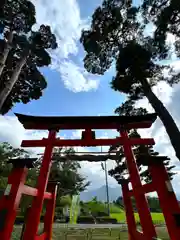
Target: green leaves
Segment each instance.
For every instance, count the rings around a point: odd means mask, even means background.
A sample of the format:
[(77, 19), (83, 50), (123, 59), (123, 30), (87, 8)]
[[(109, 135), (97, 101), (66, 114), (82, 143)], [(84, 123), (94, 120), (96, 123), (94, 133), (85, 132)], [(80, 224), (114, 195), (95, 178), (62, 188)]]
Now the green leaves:
[[(47, 66), (51, 64), (51, 58), (49, 54), (46, 49), (52, 48), (53, 50), (57, 45), (55, 35), (51, 33), (51, 30), (49, 26), (41, 25), (39, 31), (35, 32), (31, 32), (28, 36), (24, 34), (20, 35), (14, 34), (13, 42), (13, 46), (8, 55), (4, 69), (1, 76), (1, 89), (5, 88), (9, 81), (11, 81), (11, 77), (16, 67), (25, 53), (27, 56), (26, 64), (23, 67), (11, 92), (5, 101), (3, 106), (1, 110), (1, 114), (5, 114), (12, 108), (15, 103), (20, 102), (26, 104), (33, 99), (38, 100), (42, 95), (42, 91), (47, 87), (47, 83), (45, 79), (41, 73), (37, 68)], [(0, 50), (3, 54), (4, 45), (4, 41), (0, 41)]]
[(84, 59), (84, 65), (87, 70), (88, 71), (93, 73), (102, 74), (109, 68), (118, 55), (121, 46), (124, 42), (124, 39), (129, 39), (129, 33), (131, 33), (131, 38), (137, 34), (138, 23), (136, 21), (137, 8), (133, 7), (131, 1), (103, 1), (102, 6), (97, 8), (94, 13), (92, 17), (92, 22), (90, 31), (84, 30), (80, 40), (83, 45), (85, 50), (87, 54)]
[[(156, 27), (154, 36), (156, 45), (158, 47), (158, 51), (164, 54), (164, 58), (168, 57), (167, 56), (167, 52), (171, 49), (168, 46), (166, 41), (169, 33), (173, 34), (175, 37), (175, 47), (178, 40), (179, 42), (180, 36), (179, 30), (180, 16), (180, 5), (179, 1), (174, 0), (168, 1), (170, 0), (154, 0), (150, 1), (144, 0), (142, 5), (141, 8), (145, 22), (152, 22), (155, 26)], [(176, 49), (176, 53), (179, 54), (179, 50)]]
[(0, 6), (0, 23), (7, 27), (8, 28), (19, 33), (20, 32), (29, 32), (31, 28), (36, 21), (35, 18), (35, 8), (33, 4), (29, 1), (23, 0), (6, 0), (8, 1), (4, 1)]
[[(159, 154), (158, 152), (154, 151), (153, 146), (149, 146), (139, 145), (140, 146), (135, 146), (133, 147), (133, 151), (136, 161), (138, 169), (140, 174), (141, 180), (143, 180), (147, 183), (151, 182), (151, 177), (150, 173), (148, 169), (144, 167), (142, 169), (142, 165), (139, 163), (138, 158), (139, 156), (143, 155), (143, 158), (149, 158), (149, 156), (158, 156)], [(121, 179), (129, 179), (129, 175), (128, 170), (126, 163), (126, 157), (122, 146), (116, 146), (117, 156), (118, 154), (119, 158), (117, 162), (117, 166), (108, 172), (111, 177), (115, 178), (118, 183), (121, 184)], [(170, 165), (170, 159), (169, 159), (165, 162), (165, 166), (170, 179), (171, 180), (172, 180), (174, 175), (175, 175), (175, 172), (171, 171), (174, 169), (174, 166)], [(141, 138), (140, 134), (136, 131), (138, 130), (131, 130), (129, 133), (129, 138)], [(111, 150), (115, 150), (114, 148), (110, 148)]]
[(33, 32), (32, 30), (32, 33), (30, 37), (31, 43), (34, 45), (36, 49), (40, 48), (49, 49), (56, 49), (57, 47), (56, 38), (54, 34), (52, 34), (50, 26), (46, 25), (41, 25), (38, 31), (37, 32)]
[(43, 48), (39, 48), (37, 49), (33, 49), (33, 50), (29, 56), (28, 60), (27, 61), (30, 65), (33, 64), (37, 66), (38, 67), (42, 67), (47, 66), (51, 64), (51, 58), (48, 52)]
[[(27, 64), (23, 69), (18, 79), (11, 92), (11, 93), (6, 100), (1, 111), (1, 115), (6, 113), (12, 108), (15, 103), (20, 102), (24, 103), (25, 104), (29, 102), (34, 99), (35, 100), (39, 99), (42, 95), (42, 91), (47, 87), (47, 83), (44, 77), (36, 67), (29, 67)], [(2, 77), (5, 77), (6, 79), (10, 78), (12, 73), (10, 69), (8, 70), (8, 68), (6, 74), (4, 73)]]
[(25, 104), (34, 99), (38, 99), (42, 94), (42, 90), (46, 88), (47, 84), (44, 78), (37, 68), (51, 65), (51, 57), (47, 50), (58, 48), (55, 35), (51, 31), (50, 26), (42, 24), (38, 31), (33, 31), (32, 28), (36, 21), (35, 16), (35, 7), (30, 1), (22, 0), (8, 0), (2, 2), (0, 6), (0, 31), (3, 38), (0, 42), (0, 79), (1, 107), (0, 112), (3, 114), (7, 113), (15, 103), (20, 102)]
[(69, 148), (65, 149), (61, 148), (63, 149), (55, 149), (54, 155), (53, 157), (54, 161), (52, 167), (50, 175), (50, 180), (55, 180), (60, 182), (59, 191), (59, 196), (67, 195), (68, 194), (72, 196), (73, 195), (85, 190), (86, 188), (90, 183), (86, 182), (86, 178), (85, 178), (78, 172), (81, 167), (79, 163), (75, 161), (69, 160), (68, 159), (64, 162), (59, 162), (58, 157), (62, 156), (62, 151), (66, 153), (66, 156), (75, 152), (73, 148)]
[(0, 184), (0, 189), (4, 189), (6, 186), (8, 177), (12, 167), (10, 164), (7, 164), (7, 161), (12, 158), (16, 158), (27, 157), (29, 156), (29, 153), (26, 151), (22, 149), (18, 148), (13, 148), (10, 144), (6, 142), (2, 142), (1, 144), (0, 142), (0, 177), (1, 175)]
[(121, 116), (132, 116), (141, 115), (145, 115), (149, 112), (144, 108), (140, 107), (141, 108), (135, 108), (135, 101), (134, 101), (130, 99), (125, 102), (119, 107), (115, 109), (115, 113)]

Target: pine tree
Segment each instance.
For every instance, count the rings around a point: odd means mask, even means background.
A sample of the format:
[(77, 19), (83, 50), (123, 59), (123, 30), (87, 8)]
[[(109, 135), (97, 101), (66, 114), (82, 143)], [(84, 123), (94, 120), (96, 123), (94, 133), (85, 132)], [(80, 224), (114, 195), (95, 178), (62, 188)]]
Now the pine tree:
[[(20, 75), (24, 69), (31, 69), (37, 72), (37, 67), (47, 66), (51, 63), (51, 59), (47, 51), (49, 49), (54, 49), (57, 47), (56, 38), (54, 34), (53, 35), (49, 26), (41, 25), (37, 32), (31, 31), (28, 36), (26, 35), (20, 35), (22, 36), (16, 35), (14, 36), (15, 48), (11, 50), (11, 57), (6, 66), (5, 73), (8, 73), (8, 80), (2, 76), (1, 77), (2, 83), (3, 81), (3, 86), (0, 90), (0, 107), (1, 113), (3, 105), (17, 82)], [(12, 60), (12, 63), (9, 61)]]
[[(6, 99), (4, 103), (0, 112), (1, 114), (5, 114), (13, 107), (15, 103), (20, 103), (20, 102), (25, 104), (32, 100), (36, 100), (40, 98), (42, 96), (43, 90), (47, 87), (47, 83), (46, 80), (39, 70), (38, 70), (36, 66), (33, 67), (26, 64), (23, 68), (19, 76), (17, 81), (13, 87), (11, 92)], [(10, 53), (6, 62), (6, 67), (5, 67), (2, 75), (1, 76), (3, 79), (4, 84), (3, 84), (2, 88), (6, 87), (5, 86), (6, 81), (9, 81), (12, 75), (13, 69), (13, 62), (16, 61), (16, 57), (14, 60)]]
[[(35, 23), (36, 22), (35, 15), (35, 8), (31, 1), (23, 0), (4, 0), (6, 1), (1, 1), (0, 8), (0, 34), (2, 34), (3, 38), (4, 46), (1, 52), (0, 53), (0, 77), (5, 67), (5, 63), (9, 53), (15, 43), (14, 40), (14, 36), (16, 35), (20, 36), (24, 33), (28, 33), (31, 29), (31, 28)], [(0, 85), (2, 80), (1, 78), (0, 78)]]
[[(58, 196), (61, 196), (69, 194), (71, 196), (75, 194), (79, 194), (80, 192), (85, 190), (88, 185), (89, 187), (90, 182), (86, 182), (86, 178), (82, 176), (79, 172), (80, 168), (81, 168), (80, 164), (76, 161), (68, 160), (68, 155), (76, 152), (74, 150), (73, 148), (59, 148), (57, 149), (55, 148), (52, 159), (53, 161), (52, 168), (50, 174), (50, 180), (55, 180), (60, 182), (59, 190), (58, 192)], [(66, 156), (66, 161), (61, 161), (60, 157), (62, 156), (62, 152), (64, 152)]]
[[(138, 156), (143, 155), (144, 160), (146, 157), (149, 158), (149, 156), (158, 156), (159, 154), (158, 152), (154, 151), (153, 146), (149, 146), (139, 145), (140, 146), (135, 146), (133, 147), (133, 151), (136, 161), (140, 175), (142, 181), (144, 181), (147, 183), (151, 182), (151, 176), (149, 170), (141, 164), (138, 160)], [(113, 151), (116, 149), (119, 157), (116, 162), (117, 164), (117, 166), (109, 171), (109, 175), (115, 178), (120, 185), (122, 179), (129, 179), (128, 169), (127, 168), (126, 161), (123, 149), (123, 147), (121, 146), (117, 147), (117, 145), (115, 148), (111, 147), (109, 151)], [(176, 174), (171, 170), (173, 170), (175, 166), (170, 165), (170, 160), (168, 157), (167, 159), (164, 163), (168, 174), (171, 181), (174, 178), (172, 177)], [(129, 137), (132, 138), (139, 138), (141, 137), (136, 130), (131, 130), (129, 134)]]
[[(146, 25), (140, 21), (139, 15), (142, 11), (142, 7), (138, 8), (134, 6), (132, 1), (104, 0), (101, 6), (96, 9), (92, 17), (91, 29), (82, 31), (82, 35), (80, 40), (83, 45), (86, 52), (86, 55), (84, 59), (84, 65), (88, 72), (96, 74), (103, 74), (110, 68), (112, 64), (116, 64), (116, 73), (112, 80), (111, 85), (114, 90), (127, 94), (128, 100), (136, 101), (145, 97), (146, 97), (156, 113), (163, 123), (177, 156), (180, 161), (180, 150), (179, 146), (180, 138), (180, 132), (173, 118), (164, 105), (154, 93), (151, 88), (159, 82), (163, 80), (170, 84), (177, 82), (177, 74), (167, 79), (164, 76), (164, 70), (168, 67), (160, 64), (160, 60), (166, 58), (168, 55), (168, 51), (160, 51), (156, 38), (144, 35), (144, 32)], [(157, 0), (151, 1), (144, 0), (145, 3), (149, 2), (151, 8), (152, 6), (151, 2), (161, 2)], [(171, 16), (175, 17), (175, 12), (171, 15)], [(162, 16), (157, 9), (158, 15)], [(174, 26), (175, 25), (172, 25), (171, 32)], [(161, 21), (162, 27), (163, 25), (163, 21)], [(164, 32), (167, 34), (168, 30)], [(178, 5), (176, 0), (176, 5)]]

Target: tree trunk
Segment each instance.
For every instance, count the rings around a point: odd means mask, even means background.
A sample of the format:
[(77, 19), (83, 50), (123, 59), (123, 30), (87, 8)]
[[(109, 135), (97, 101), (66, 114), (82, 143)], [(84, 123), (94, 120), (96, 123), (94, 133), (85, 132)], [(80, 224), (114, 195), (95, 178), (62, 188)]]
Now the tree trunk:
[[(12, 47), (13, 35), (13, 31), (10, 31), (8, 35), (7, 41), (5, 45), (4, 52), (3, 50), (2, 57), (0, 59), (0, 77), (1, 75), (5, 66), (5, 63), (9, 53)], [(0, 80), (0, 84), (2, 80), (1, 81), (1, 77)]]
[(14, 70), (10, 80), (9, 80), (5, 86), (0, 92), (0, 113), (1, 111), (1, 110), (5, 101), (12, 90), (14, 86), (18, 79), (19, 75), (20, 74), (22, 69), (26, 62), (27, 56), (27, 54), (25, 55), (21, 58), (17, 64), (16, 68)]
[(147, 80), (146, 79), (142, 79), (141, 82), (144, 92), (145, 95), (154, 109), (158, 116), (161, 120), (163, 124), (170, 139), (172, 145), (175, 151), (176, 155), (176, 156), (180, 161), (180, 132), (174, 120), (171, 115), (163, 104), (153, 92)]

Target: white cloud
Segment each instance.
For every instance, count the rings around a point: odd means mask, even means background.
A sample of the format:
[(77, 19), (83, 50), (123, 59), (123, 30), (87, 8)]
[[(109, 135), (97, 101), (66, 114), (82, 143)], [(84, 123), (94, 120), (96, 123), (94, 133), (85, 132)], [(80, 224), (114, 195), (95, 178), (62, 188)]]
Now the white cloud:
[(18, 121), (16, 117), (8, 116), (0, 116), (0, 141), (6, 141), (13, 145), (15, 147), (19, 147), (23, 138), (25, 137), (25, 131), (23, 127)]
[[(0, 116), (0, 142), (4, 142), (5, 141), (9, 143), (14, 147), (20, 147), (21, 145), (22, 140), (39, 140), (43, 138), (47, 138), (48, 136), (48, 131), (42, 130), (44, 131), (36, 130), (25, 130), (22, 124), (18, 121), (17, 117), (13, 116)], [(45, 148), (40, 147), (36, 148), (29, 148), (31, 147), (25, 149), (28, 151), (32, 151), (34, 153), (43, 153), (44, 149)], [(58, 132), (57, 136), (63, 138), (64, 138), (64, 134), (62, 137)]]
[(99, 84), (99, 81), (92, 79), (91, 80), (91, 75), (88, 73), (82, 68), (75, 64), (71, 61), (65, 61), (61, 63), (60, 68), (61, 76), (66, 87), (74, 92), (89, 91), (90, 89), (92, 90), (96, 90)]
[(59, 47), (55, 52), (62, 58), (66, 58), (71, 54), (75, 54), (78, 52), (77, 43), (77, 39), (79, 39), (81, 34), (81, 29), (86, 26), (86, 22), (85, 21), (81, 19), (80, 12), (78, 4), (76, 0), (65, 0), (67, 1), (59, 0), (50, 0), (52, 1), (44, 0), (33, 0), (31, 1), (35, 4), (36, 10), (36, 15), (37, 23), (38, 25), (42, 24), (46, 24), (51, 26), (52, 31), (56, 34)]
[[(180, 180), (180, 175), (179, 171), (180, 167), (180, 163), (178, 159), (176, 158), (174, 150), (172, 147), (168, 136), (163, 125), (159, 119), (153, 124), (153, 125), (150, 129), (146, 129), (140, 130), (138, 131), (140, 132), (142, 137), (153, 137), (155, 140), (156, 146), (155, 144), (155, 149), (161, 153), (162, 155), (166, 155), (171, 158), (171, 163), (177, 167), (174, 170), (179, 173), (174, 177), (174, 179), (172, 183), (176, 193), (180, 196), (179, 184)], [(179, 102), (180, 98), (179, 94), (180, 86), (176, 85), (172, 88), (165, 83), (166, 82), (161, 82), (155, 87), (153, 89), (154, 92), (164, 104), (167, 108), (171, 115), (172, 115), (178, 126), (180, 129), (180, 107)], [(138, 102), (137, 107), (141, 106), (146, 108), (151, 111), (153, 110), (146, 99), (143, 99)], [(177, 61), (174, 65), (176, 69), (180, 68), (178, 63)]]
[[(81, 167), (82, 165), (81, 173), (85, 176), (87, 176), (87, 180), (91, 182), (89, 189), (96, 189), (102, 186), (103, 185), (105, 185), (105, 172), (102, 170), (101, 163), (94, 163), (86, 162), (82, 162)], [(108, 176), (108, 185), (112, 187), (118, 186), (116, 180), (111, 177)], [(110, 170), (112, 167), (112, 165), (110, 161), (107, 161), (107, 170)]]
[(41, 24), (46, 24), (51, 26), (52, 31), (56, 36), (58, 44), (58, 49), (51, 51), (52, 63), (51, 68), (54, 69), (60, 73), (62, 81), (64, 82), (65, 87), (74, 92), (88, 91), (97, 89), (98, 85), (98, 81), (92, 78), (88, 73), (84, 71), (83, 67), (79, 66), (74, 62), (70, 59), (72, 55), (76, 57), (79, 51), (78, 47), (78, 43), (80, 38), (82, 29), (87, 27), (88, 19), (85, 20), (81, 19), (79, 6), (76, 0), (50, 0), (52, 1), (44, 0), (32, 0), (36, 7), (37, 23), (35, 27), (39, 26)]

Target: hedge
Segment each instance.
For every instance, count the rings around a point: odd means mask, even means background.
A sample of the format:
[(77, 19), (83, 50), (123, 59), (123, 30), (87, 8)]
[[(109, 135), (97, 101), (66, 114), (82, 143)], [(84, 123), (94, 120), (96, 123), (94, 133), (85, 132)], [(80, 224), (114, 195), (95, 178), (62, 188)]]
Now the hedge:
[(92, 217), (88, 216), (79, 216), (77, 219), (77, 223), (87, 223), (91, 224), (92, 223), (93, 224), (94, 223), (94, 219)]
[(108, 218), (108, 213), (107, 212), (103, 212), (99, 211), (97, 212), (93, 212), (92, 215), (96, 217), (103, 217), (107, 216)]
[(108, 217), (97, 217), (96, 219), (99, 224), (108, 223), (106, 224), (110, 223), (113, 224), (117, 224), (117, 219)]
[(78, 216), (77, 223), (81, 223), (94, 224), (96, 220), (96, 223), (102, 224), (106, 223), (109, 224), (107, 223), (115, 224), (117, 223), (117, 219), (112, 218), (108, 217), (96, 217), (94, 220), (92, 217), (88, 216), (89, 217), (85, 216), (80, 216), (79, 218)]
[[(96, 223), (102, 224), (106, 223), (109, 224), (107, 223), (115, 224), (117, 223), (117, 219), (108, 217), (99, 217), (93, 218), (90, 216), (79, 216), (77, 220), (77, 223), (81, 223), (94, 224), (96, 220)], [(17, 216), (15, 222), (16, 225), (24, 224), (24, 216)], [(56, 216), (54, 216), (54, 221), (63, 222), (61, 223), (65, 222), (65, 219), (60, 219)], [(44, 216), (41, 216), (41, 217), (40, 221), (43, 222)]]

